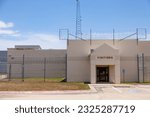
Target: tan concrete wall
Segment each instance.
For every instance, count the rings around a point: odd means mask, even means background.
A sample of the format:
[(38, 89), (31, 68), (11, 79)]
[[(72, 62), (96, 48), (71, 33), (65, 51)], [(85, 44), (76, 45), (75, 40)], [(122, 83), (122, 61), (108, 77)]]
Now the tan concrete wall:
[(65, 57), (67, 53), (66, 54), (66, 50), (60, 49), (61, 50), (53, 49), (55, 50), (52, 49), (48, 50), (50, 49), (44, 50), (17, 50), (11, 49), (13, 50), (9, 49), (8, 50), (8, 58), (11, 54), (12, 58), (13, 56), (16, 57), (22, 57), (23, 55), (23, 54), (27, 56), (28, 57), (44, 57), (42, 58), (47, 57)]
[[(67, 50), (14, 50), (8, 50), (8, 60), (10, 56), (15, 58), (15, 60), (20, 61), (21, 64), (23, 54), (25, 54), (25, 56), (38, 58), (51, 57), (65, 57), (67, 53), (67, 81), (70, 82), (91, 82), (95, 83), (96, 79), (96, 65), (109, 65), (110, 75), (110, 82), (114, 82), (116, 83), (123, 82), (123, 80), (126, 82), (138, 82), (138, 80), (137, 55), (143, 53), (145, 57), (144, 76), (145, 81), (150, 81), (150, 41), (140, 41), (137, 46), (137, 42), (136, 40), (132, 40), (116, 41), (114, 46), (112, 40), (93, 40), (91, 44), (90, 41), (74, 40), (70, 40), (68, 45)], [(63, 75), (65, 71), (64, 72), (65, 67), (64, 63), (60, 63), (56, 65), (50, 64), (46, 66), (48, 70), (46, 74), (51, 77), (57, 76), (58, 77)], [(42, 63), (38, 65), (29, 64), (25, 65), (25, 69), (26, 77), (30, 77), (30, 75), (31, 70), (37, 68), (37, 72), (38, 71), (44, 72), (40, 69), (43, 69), (43, 63)], [(113, 49), (105, 49), (98, 50), (97, 54), (90, 56), (92, 51), (104, 44), (105, 43), (117, 49), (118, 49), (118, 53), (113, 51)], [(106, 60), (100, 61), (95, 59), (96, 57), (97, 56), (113, 56), (117, 59), (119, 59), (119, 61), (113, 60)], [(21, 76), (20, 71), (21, 73), (21, 65), (14, 64), (12, 67), (14, 74), (16, 71), (16, 77), (20, 77)], [(39, 72), (34, 73), (33, 71), (31, 74), (37, 74), (38, 77), (42, 77), (42, 75), (40, 76)], [(123, 70), (125, 71), (124, 74), (124, 80), (123, 77)]]
[[(118, 43), (120, 43), (116, 40), (114, 44), (113, 45), (113, 40), (106, 40), (100, 39), (102, 40), (92, 40), (91, 43), (91, 49), (95, 49), (99, 47), (100, 46), (105, 43), (109, 45), (114, 46), (117, 48), (118, 48)], [(91, 42), (89, 41), (88, 41), (89, 43)]]
[[(96, 69), (95, 65), (98, 64), (105, 65), (109, 65), (110, 69), (110, 81), (119, 83), (120, 79), (122, 83), (123, 82), (138, 82), (140, 78), (138, 76), (138, 70), (137, 55), (143, 53), (144, 53), (145, 57), (144, 76), (145, 81), (150, 81), (150, 41), (139, 41), (139, 43), (137, 43), (137, 40), (133, 39), (126, 39), (128, 40), (119, 41), (115, 41), (115, 45), (114, 45), (112, 40), (93, 40), (90, 44), (90, 41), (81, 41), (79, 40), (69, 41), (69, 46), (67, 52), (68, 50), (68, 56), (81, 57), (88, 57), (92, 48), (94, 50), (103, 44), (106, 43), (109, 45), (113, 46), (119, 50), (119, 56), (120, 60), (117, 64), (116, 62), (114, 67), (112, 67), (114, 64), (114, 62), (110, 61), (102, 61), (102, 62), (94, 60), (94, 62), (93, 62), (89, 60), (91, 66), (84, 69), (86, 71), (81, 72), (82, 69), (80, 69), (81, 66), (81, 68), (87, 64), (89, 65), (88, 61), (84, 63), (85, 65), (81, 64), (84, 62), (77, 62), (77, 61), (73, 63), (71, 60), (67, 62), (69, 63), (68, 67), (69, 71), (68, 72), (68, 80), (72, 81), (75, 79), (70, 75), (73, 73), (75, 68), (75, 75), (79, 74), (86, 74), (87, 77), (88, 76), (87, 72), (90, 67), (91, 76), (93, 77), (96, 77)], [(105, 49), (101, 51), (99, 49), (99, 53), (102, 53), (102, 55), (107, 56), (115, 54), (115, 53), (110, 50), (106, 51), (108, 50)], [(84, 77), (85, 75), (80, 75), (79, 79), (83, 79), (86, 81), (90, 80), (89, 79), (89, 77), (86, 78)], [(95, 83), (96, 78), (92, 78), (91, 81), (91, 82)], [(70, 67), (73, 66), (74, 66), (75, 64), (76, 68)], [(115, 78), (111, 77), (115, 75)], [(123, 75), (123, 71), (124, 69), (124, 73)], [(111, 54), (106, 54), (109, 53)], [(94, 54), (93, 57), (94, 59)], [(96, 54), (95, 57), (97, 56)], [(124, 76), (124, 80), (123, 78)]]
[[(67, 81), (71, 82), (72, 81), (76, 81), (81, 82), (79, 81), (88, 82), (96, 83), (96, 66), (94, 65), (113, 65), (115, 64), (114, 61), (109, 61), (109, 64), (108, 61), (103, 62), (97, 61), (96, 63), (96, 60), (90, 62), (91, 49), (95, 49), (99, 47), (101, 45), (108, 42), (109, 45), (113, 45), (113, 42), (109, 40), (107, 41), (105, 40), (101, 41), (95, 40), (97, 41), (92, 41), (92, 45), (90, 45), (90, 41), (72, 40), (70, 40), (69, 43), (67, 50), (67, 58), (68, 56), (67, 65)], [(105, 52), (100, 52), (98, 53), (102, 53), (103, 56), (108, 55), (107, 50), (105, 50)], [(109, 49), (109, 57), (110, 55), (110, 54), (114, 56), (115, 55), (114, 50), (112, 53)], [(118, 82), (120, 82), (120, 77), (117, 79), (119, 79)], [(120, 72), (119, 66), (118, 66), (118, 68)], [(91, 56), (94, 57), (95, 55)], [(114, 69), (115, 71), (115, 66)], [(92, 79), (91, 77), (92, 75)], [(117, 82), (116, 80), (115, 82)]]
[(110, 65), (109, 68), (109, 79), (111, 83), (114, 83), (115, 81), (115, 65)]
[[(91, 66), (93, 66), (92, 68), (97, 65), (106, 65), (111, 66), (109, 65), (113, 65), (116, 67), (112, 67), (111, 72), (113, 69), (115, 73), (114, 74), (115, 75), (113, 80), (112, 78), (110, 82), (113, 81), (113, 83), (120, 83), (120, 63), (119, 50), (116, 48), (112, 48), (114, 47), (107, 44), (104, 44), (102, 45), (93, 51), (93, 53), (91, 53)], [(96, 73), (95, 68), (94, 70), (90, 70), (92, 71), (91, 74), (91, 83), (96, 83), (96, 79), (95, 74)], [(113, 57), (113, 59), (98, 59), (98, 57), (102, 57), (104, 56)], [(110, 77), (111, 78), (114, 76)], [(110, 73), (112, 74), (114, 73)]]
[(137, 64), (137, 60), (138, 48), (137, 41), (135, 40), (123, 40), (125, 41), (121, 41), (119, 45), (120, 62), (120, 66), (121, 72), (120, 70), (121, 76), (121, 82), (123, 82), (123, 68), (125, 71), (125, 82), (138, 82), (138, 75)]
[(75, 41), (69, 41), (69, 44), (67, 50), (67, 81), (70, 82), (90, 82), (90, 62), (89, 64), (90, 47), (89, 43), (86, 41), (77, 41), (73, 40)]
[(144, 79), (143, 77), (144, 82), (150, 82), (150, 41), (140, 41), (139, 46), (139, 53), (143, 53), (144, 55)]
[[(120, 70), (121, 74), (121, 80), (123, 83), (123, 68), (125, 72), (124, 75), (124, 81), (127, 82), (138, 82), (138, 77), (137, 64), (136, 60), (132, 60), (134, 61), (130, 60), (122, 60), (121, 58), (121, 72)], [(136, 57), (134, 58), (136, 59)]]
[[(66, 77), (66, 50), (8, 50), (8, 63), (11, 63), (11, 77), (22, 77), (22, 67), (23, 55), (25, 56), (24, 59), (24, 76), (27, 77), (44, 77), (44, 58), (46, 58), (46, 71), (45, 73), (46, 77), (52, 78), (55, 77)], [(8, 74), (9, 72), (9, 64), (7, 68), (8, 70)]]

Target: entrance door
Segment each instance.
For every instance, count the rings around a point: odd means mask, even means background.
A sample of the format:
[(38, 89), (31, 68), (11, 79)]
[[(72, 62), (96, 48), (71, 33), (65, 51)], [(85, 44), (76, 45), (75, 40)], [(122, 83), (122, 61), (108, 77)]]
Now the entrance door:
[(97, 76), (97, 82), (109, 82), (109, 67), (97, 67), (97, 74), (96, 72)]

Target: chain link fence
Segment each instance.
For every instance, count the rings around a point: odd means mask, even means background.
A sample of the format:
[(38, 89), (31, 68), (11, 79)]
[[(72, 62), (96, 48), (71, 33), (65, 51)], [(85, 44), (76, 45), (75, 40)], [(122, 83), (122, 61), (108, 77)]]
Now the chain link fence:
[(144, 66), (143, 70), (144, 68), (144, 77), (143, 81), (146, 82), (150, 82), (150, 56), (144, 56), (144, 62), (143, 60)]
[(66, 78), (67, 71), (66, 70), (67, 58), (65, 57), (27, 57), (24, 55), (21, 57), (10, 57), (8, 58), (7, 67), (7, 73), (8, 79), (9, 81), (14, 79), (19, 78), (23, 81), (27, 78), (43, 78), (44, 82), (46, 78)]
[(0, 51), (0, 79), (8, 78), (7, 77), (7, 51)]
[[(24, 81), (28, 78), (41, 78), (45, 81), (46, 78), (67, 78), (67, 56), (65, 57), (32, 57), (24, 56), (24, 55), (21, 57), (12, 57), (0, 56), (0, 80), (3, 79), (10, 81), (14, 79), (20, 79), (23, 81)], [(133, 66), (134, 64), (135, 70), (137, 67), (137, 75), (138, 82), (140, 82), (140, 78), (139, 80), (138, 77), (141, 77), (142, 75), (143, 80), (141, 81), (146, 82), (150, 82), (150, 56), (147, 56), (143, 54), (143, 55), (135, 57), (121, 57), (120, 60), (123, 61), (134, 62)], [(127, 74), (127, 70), (129, 69), (122, 69), (121, 75), (122, 79), (122, 82), (126, 82), (129, 80), (126, 78)], [(76, 57), (70, 58), (69, 56), (68, 60), (77, 61), (77, 60), (84, 61), (90, 61), (88, 57), (86, 58), (80, 58)]]

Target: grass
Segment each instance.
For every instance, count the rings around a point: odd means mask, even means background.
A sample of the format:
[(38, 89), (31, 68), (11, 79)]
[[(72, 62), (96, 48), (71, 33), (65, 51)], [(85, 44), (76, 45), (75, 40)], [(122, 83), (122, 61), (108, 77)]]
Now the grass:
[(87, 84), (81, 83), (75, 83), (61, 82), (65, 79), (61, 78), (46, 78), (46, 82), (45, 83), (43, 78), (27, 78), (23, 83), (21, 79), (15, 79), (11, 81), (7, 82), (9, 81), (0, 81), (0, 91), (56, 91), (60, 90), (58, 91), (67, 90), (89, 90), (89, 86)]

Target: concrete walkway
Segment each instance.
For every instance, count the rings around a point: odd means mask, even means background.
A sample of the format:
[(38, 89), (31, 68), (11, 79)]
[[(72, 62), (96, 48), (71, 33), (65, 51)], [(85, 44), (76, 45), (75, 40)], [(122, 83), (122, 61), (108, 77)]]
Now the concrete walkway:
[(3, 100), (1, 99), (8, 100), (6, 99), (17, 100), (33, 100), (31, 99), (38, 100), (73, 100), (112, 100), (133, 100), (150, 100), (150, 85), (133, 85), (115, 84), (91, 84), (89, 85), (91, 89), (90, 90), (66, 91), (35, 91), (19, 92), (1, 91), (0, 94), (0, 99)]

